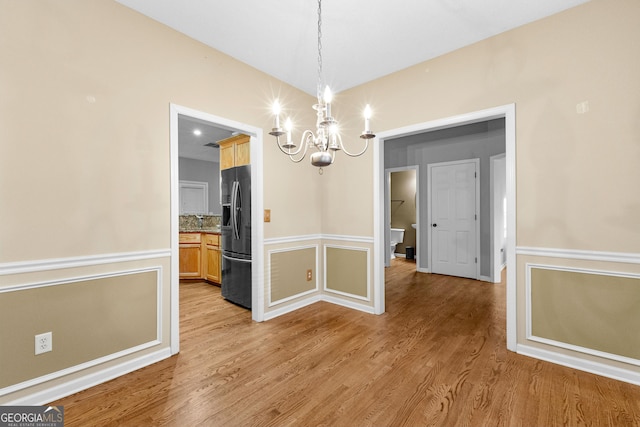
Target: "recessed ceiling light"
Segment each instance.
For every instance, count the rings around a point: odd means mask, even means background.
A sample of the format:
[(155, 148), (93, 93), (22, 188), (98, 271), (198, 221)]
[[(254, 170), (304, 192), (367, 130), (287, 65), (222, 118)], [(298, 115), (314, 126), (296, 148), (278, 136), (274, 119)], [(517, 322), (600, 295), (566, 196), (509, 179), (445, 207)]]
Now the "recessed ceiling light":
[(202, 134), (201, 130), (197, 129), (196, 128), (193, 132), (194, 135), (199, 136)]

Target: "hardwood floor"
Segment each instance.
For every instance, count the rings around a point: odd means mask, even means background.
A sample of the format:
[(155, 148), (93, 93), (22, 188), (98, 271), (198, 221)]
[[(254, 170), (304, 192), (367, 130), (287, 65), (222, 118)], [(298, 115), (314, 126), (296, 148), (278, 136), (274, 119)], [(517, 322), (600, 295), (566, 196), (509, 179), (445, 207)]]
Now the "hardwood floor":
[(65, 406), (66, 426), (332, 426), (640, 426), (640, 387), (582, 372), (508, 352), (505, 347), (505, 285), (414, 272), (416, 265), (398, 258), (386, 272), (387, 313), (377, 317), (327, 303), (318, 303), (264, 323), (252, 323), (249, 312), (221, 299), (219, 287), (200, 282), (181, 284), (181, 353), (174, 357), (53, 403)]

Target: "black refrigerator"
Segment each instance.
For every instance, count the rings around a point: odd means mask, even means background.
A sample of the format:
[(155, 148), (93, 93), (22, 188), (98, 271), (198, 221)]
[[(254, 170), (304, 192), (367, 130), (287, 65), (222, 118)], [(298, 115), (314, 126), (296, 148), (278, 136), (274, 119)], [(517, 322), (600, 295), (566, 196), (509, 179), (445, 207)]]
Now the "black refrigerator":
[(222, 217), (221, 233), (222, 237), (222, 278), (221, 291), (224, 298), (234, 303), (249, 309), (251, 308), (252, 285), (251, 230), (251, 174), (250, 165), (226, 169), (221, 171)]

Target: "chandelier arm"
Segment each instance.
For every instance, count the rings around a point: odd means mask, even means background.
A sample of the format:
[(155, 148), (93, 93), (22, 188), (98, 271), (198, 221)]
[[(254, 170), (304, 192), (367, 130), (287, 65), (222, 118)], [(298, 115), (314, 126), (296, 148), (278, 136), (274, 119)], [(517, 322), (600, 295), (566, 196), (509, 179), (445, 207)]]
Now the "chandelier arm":
[(356, 157), (360, 156), (365, 153), (368, 147), (368, 143), (369, 141), (367, 138), (365, 141), (365, 145), (363, 149), (358, 153), (352, 153), (347, 150), (343, 142), (340, 134), (337, 134), (337, 138), (338, 137), (341, 150), (346, 154), (351, 157)]
[[(276, 141), (279, 149), (291, 159), (294, 163), (298, 163), (302, 161), (305, 157), (307, 152), (308, 146), (308, 141), (310, 138), (313, 139), (313, 134), (310, 130), (305, 130), (302, 135), (300, 145), (296, 151), (292, 152), (288, 151), (282, 147), (279, 141), (279, 136), (276, 136)], [(296, 159), (295, 157), (302, 152), (301, 158)]]

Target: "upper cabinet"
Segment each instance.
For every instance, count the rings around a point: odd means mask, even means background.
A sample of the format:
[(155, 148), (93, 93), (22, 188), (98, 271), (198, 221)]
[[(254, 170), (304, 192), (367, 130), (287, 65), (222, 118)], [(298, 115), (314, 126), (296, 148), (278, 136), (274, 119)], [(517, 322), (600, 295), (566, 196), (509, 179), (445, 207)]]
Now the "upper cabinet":
[(238, 166), (246, 165), (250, 164), (250, 137), (247, 135), (239, 134), (218, 142), (220, 147), (220, 169), (222, 170)]

